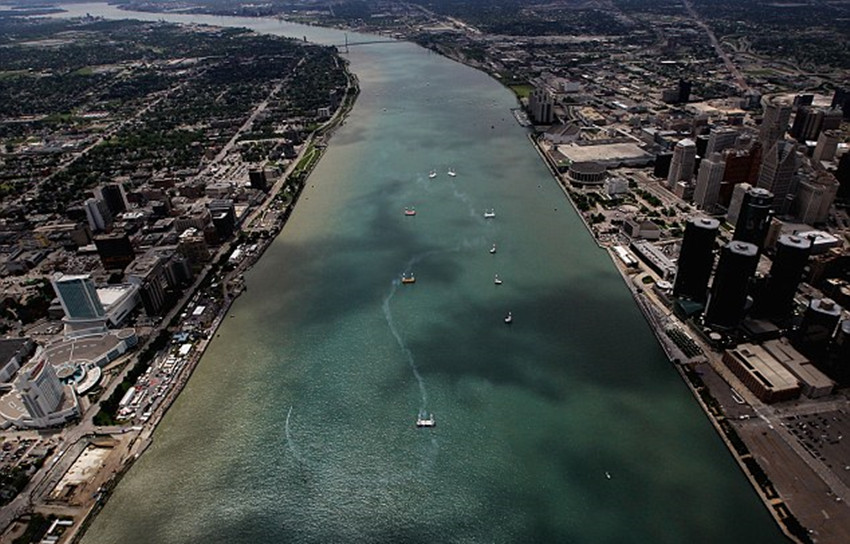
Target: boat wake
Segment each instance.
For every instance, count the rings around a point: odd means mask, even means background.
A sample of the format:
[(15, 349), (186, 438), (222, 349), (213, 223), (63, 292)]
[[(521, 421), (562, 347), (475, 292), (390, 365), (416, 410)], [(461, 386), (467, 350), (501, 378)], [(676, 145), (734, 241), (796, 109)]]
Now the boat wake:
[(285, 424), (285, 434), (287, 447), (295, 459), (302, 465), (306, 465), (306, 463), (299, 452), (297, 450), (292, 439), (290, 432), (290, 420), (292, 413), (293, 408), (294, 407), (290, 406), (286, 419)]
[[(412, 351), (407, 346), (396, 326), (392, 314), (390, 304), (401, 282), (397, 279), (392, 282), (392, 286), (389, 293), (385, 298), (382, 306), (384, 315), (391, 332), (407, 361), (417, 382), (420, 392), (420, 402), (419, 411), (425, 411), (428, 399), (424, 381), (418, 370)], [(413, 263), (411, 261), (406, 270), (409, 270)]]

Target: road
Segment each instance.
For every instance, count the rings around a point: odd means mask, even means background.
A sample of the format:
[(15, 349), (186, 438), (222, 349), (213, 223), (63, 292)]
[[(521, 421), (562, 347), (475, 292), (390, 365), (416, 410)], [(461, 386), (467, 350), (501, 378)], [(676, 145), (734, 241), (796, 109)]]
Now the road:
[(690, 0), (682, 0), (683, 5), (690, 16), (706, 33), (712, 45), (719, 56), (739, 87), (746, 92), (752, 91), (750, 87), (747, 83), (745, 78), (735, 65), (731, 58), (723, 49), (711, 28), (702, 20), (692, 5)]

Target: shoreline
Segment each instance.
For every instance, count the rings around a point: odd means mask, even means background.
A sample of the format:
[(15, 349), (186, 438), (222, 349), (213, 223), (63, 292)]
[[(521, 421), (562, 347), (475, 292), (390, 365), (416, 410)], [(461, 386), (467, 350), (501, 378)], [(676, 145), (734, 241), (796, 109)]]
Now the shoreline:
[[(327, 142), (344, 122), (356, 103), (360, 91), (358, 78), (349, 68), (349, 62), (338, 51), (337, 55), (343, 64), (347, 80), (344, 97), (331, 118), (313, 131), (305, 140), (301, 150), (273, 185), (265, 200), (244, 219), (239, 232), (243, 233), (272, 205), (290, 177), (295, 173), (301, 180), (277, 222), (265, 238), (260, 238), (256, 254), (234, 269), (225, 273), (217, 266), (239, 241), (238, 235), (227, 241), (214, 255), (191, 289), (184, 292), (179, 302), (171, 311), (176, 316), (190, 301), (192, 296), (207, 282), (219, 280), (223, 283), (248, 271), (258, 263), (266, 251), (283, 231), (306, 185), (306, 181), (325, 153)], [(154, 441), (154, 433), (183, 390), (202, 361), (205, 353), (236, 300), (246, 288), (243, 284), (226, 297), (215, 318), (208, 328), (206, 337), (201, 339), (193, 356), (175, 377), (174, 386), (156, 409), (149, 420), (139, 425), (121, 425), (120, 436), (130, 431), (139, 433), (123, 446), (124, 450), (112, 452), (120, 455), (119, 468), (103, 485), (98, 497), (91, 499), (91, 503), (82, 507), (83, 512), (69, 532), (68, 544), (80, 542), (123, 478)], [(100, 437), (111, 437), (116, 433), (108, 432), (99, 433), (96, 429), (93, 433), (82, 434), (73, 445), (83, 444), (83, 450)], [(38, 499), (39, 506), (50, 505), (43, 500), (50, 490), (45, 490), (40, 498), (29, 497), (30, 508), (20, 515), (36, 513), (39, 507), (34, 504)], [(142, 361), (130, 359), (114, 378), (114, 382)], [(53, 467), (49, 467), (32, 489), (40, 487), (49, 479)], [(15, 516), (7, 527), (0, 529), (1, 537), (20, 516)], [(173, 319), (162, 319), (162, 330), (167, 330)], [(161, 350), (148, 362), (149, 366), (162, 355)], [(302, 167), (302, 161), (309, 157), (309, 161)], [(151, 333), (151, 338), (158, 334), (156, 330)]]

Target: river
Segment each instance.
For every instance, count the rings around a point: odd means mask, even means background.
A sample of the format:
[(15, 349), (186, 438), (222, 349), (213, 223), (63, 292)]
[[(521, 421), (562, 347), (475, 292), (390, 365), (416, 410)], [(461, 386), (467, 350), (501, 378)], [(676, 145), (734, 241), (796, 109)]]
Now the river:
[[(86, 543), (429, 542), (780, 542), (783, 537), (658, 345), (606, 253), (597, 248), (511, 114), (515, 97), (489, 76), (401, 41), (352, 47), (349, 58), (363, 90), (346, 123), (335, 134), (288, 224), (247, 278), (248, 290), (236, 303), (183, 393), (155, 432), (153, 444), (126, 475), (82, 542)], [(133, 18), (237, 26), (324, 43), (343, 43), (342, 32), (261, 19), (164, 14), (132, 14)], [(103, 4), (65, 6), (74, 13), (117, 18), (130, 15)], [(417, 430), (413, 423), (420, 411), (435, 414), (437, 427)], [(414, 284), (399, 283), (405, 271), (416, 275)], [(404, 216), (404, 207), (416, 207), (416, 216)]]

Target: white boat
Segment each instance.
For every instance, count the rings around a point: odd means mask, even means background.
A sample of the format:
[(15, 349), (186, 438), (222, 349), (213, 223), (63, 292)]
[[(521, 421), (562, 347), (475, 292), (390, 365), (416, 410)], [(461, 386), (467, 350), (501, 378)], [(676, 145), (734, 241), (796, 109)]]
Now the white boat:
[(511, 324), (512, 322), (512, 313), (509, 311), (504, 319), (504, 322), (507, 324)]
[(497, 250), (496, 244), (493, 244), (490, 250), (488, 251), (492, 254), (495, 254)]
[(409, 274), (405, 273), (403, 274), (402, 275), (401, 282), (405, 284), (415, 283), (415, 278), (413, 274), (411, 273)]
[(424, 417), (425, 414), (419, 414), (416, 420), (416, 427), (422, 428), (425, 427), (436, 427), (436, 422), (433, 414), (428, 414), (428, 418)]
[(497, 285), (501, 285), (502, 284), (502, 280), (499, 278), (498, 274), (496, 274), (494, 279), (494, 283)]
[(428, 177), (431, 179), (435, 178), (437, 176), (437, 172), (435, 170), (431, 170), (429, 173)]
[(607, 470), (605, 473), (606, 478), (610, 480), (611, 479), (611, 475)]
[(456, 172), (451, 168), (449, 168), (447, 173), (450, 177), (454, 177), (456, 176)]
[(484, 215), (484, 218), (493, 218), (495, 217), (495, 213), (493, 209), (489, 209), (491, 210), (486, 210), (483, 215)]
[(416, 213), (415, 209), (411, 207), (412, 208), (405, 208), (404, 213), (405, 216), (412, 216), (416, 215)]

